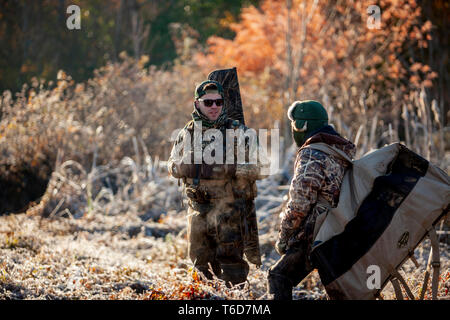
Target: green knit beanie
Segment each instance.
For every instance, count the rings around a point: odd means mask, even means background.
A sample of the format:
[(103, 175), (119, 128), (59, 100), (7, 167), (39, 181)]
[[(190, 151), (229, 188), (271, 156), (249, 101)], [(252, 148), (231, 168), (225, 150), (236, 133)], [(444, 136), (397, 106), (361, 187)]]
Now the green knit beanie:
[(327, 112), (323, 106), (319, 102), (312, 100), (307, 100), (303, 101), (295, 101), (289, 108), (287, 114), (288, 118), (291, 120), (292, 128), (292, 132), (296, 143), (299, 147), (309, 138), (310, 134), (328, 124), (328, 116)]

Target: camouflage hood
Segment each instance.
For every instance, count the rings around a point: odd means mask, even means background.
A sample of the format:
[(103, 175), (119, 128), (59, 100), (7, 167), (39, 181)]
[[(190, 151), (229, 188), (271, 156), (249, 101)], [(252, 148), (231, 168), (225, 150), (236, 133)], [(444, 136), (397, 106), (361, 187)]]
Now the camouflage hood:
[(352, 158), (354, 158), (356, 151), (356, 147), (353, 143), (346, 139), (342, 137), (329, 125), (328, 125), (312, 133), (312, 134), (305, 142), (302, 147), (304, 147), (311, 144), (316, 143), (322, 142), (335, 147), (343, 151)]

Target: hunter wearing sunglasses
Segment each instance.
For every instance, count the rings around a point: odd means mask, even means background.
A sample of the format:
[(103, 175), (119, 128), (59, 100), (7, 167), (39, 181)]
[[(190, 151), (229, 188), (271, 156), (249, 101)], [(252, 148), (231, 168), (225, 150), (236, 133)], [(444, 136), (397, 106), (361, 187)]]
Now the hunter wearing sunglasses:
[(207, 279), (211, 279), (215, 276), (225, 281), (227, 285), (243, 284), (246, 280), (249, 270), (249, 265), (244, 259), (244, 253), (248, 261), (258, 266), (261, 265), (254, 200), (256, 196), (256, 187), (255, 180), (262, 178), (260, 161), (254, 164), (225, 163), (227, 162), (208, 164), (203, 159), (201, 163), (195, 163), (193, 148), (188, 156), (189, 161), (180, 161), (176, 154), (179, 146), (184, 144), (189, 138), (194, 146), (195, 132), (201, 123), (202, 151), (215, 140), (204, 139), (207, 129), (216, 129), (222, 133), (223, 141), (224, 159), (226, 155), (226, 129), (241, 129), (245, 132), (247, 128), (236, 120), (228, 119), (224, 104), (224, 93), (221, 84), (215, 81), (209, 80), (201, 83), (195, 90), (194, 109), (192, 113), (192, 119), (179, 133), (168, 162), (169, 173), (174, 177), (183, 181), (188, 202), (188, 254), (197, 271), (201, 272)]

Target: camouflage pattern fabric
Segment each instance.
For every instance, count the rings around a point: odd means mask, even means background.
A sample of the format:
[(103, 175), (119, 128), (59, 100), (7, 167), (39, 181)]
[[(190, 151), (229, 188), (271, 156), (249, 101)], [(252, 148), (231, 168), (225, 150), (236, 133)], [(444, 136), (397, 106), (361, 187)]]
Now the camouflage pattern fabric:
[(209, 265), (210, 264), (213, 272), (217, 277), (235, 284), (244, 282), (246, 280), (249, 268), (247, 262), (243, 259), (244, 249), (244, 244), (243, 215), (236, 211), (235, 204), (232, 198), (226, 199), (211, 200), (211, 206), (209, 210), (202, 211), (194, 209), (195, 205), (188, 208), (188, 255), (193, 262), (196, 268), (209, 278), (213, 277), (212, 276)]
[[(341, 159), (317, 150), (305, 148), (307, 145), (318, 142), (323, 142), (345, 151), (352, 159), (355, 153), (355, 147), (353, 143), (337, 135), (320, 132), (309, 138), (298, 152), (294, 168), (294, 173), (289, 192), (289, 198), (286, 208), (280, 215), (279, 241), (288, 245), (286, 252), (269, 270), (268, 279), (271, 290), (281, 283), (279, 279), (284, 279), (286, 284), (281, 291), (287, 291), (297, 284), (314, 269), (309, 258), (313, 238), (315, 222), (318, 216), (326, 213), (330, 207), (336, 207), (338, 202), (342, 180), (348, 163)], [(289, 297), (291, 293), (276, 292), (277, 297)]]
[(311, 212), (313, 213), (313, 208), (316, 204), (319, 196), (331, 205), (331, 207), (335, 207), (338, 201), (340, 192), (340, 186), (348, 163), (341, 159), (327, 154), (321, 151), (308, 148), (303, 148), (310, 144), (320, 142), (324, 142), (334, 146), (342, 150), (353, 157), (355, 152), (355, 146), (350, 142), (338, 136), (325, 133), (318, 133), (306, 141), (304, 145), (299, 150), (294, 167), (294, 176), (292, 180), (289, 192), (289, 200), (285, 210), (281, 213), (280, 232), (279, 237), (282, 242), (288, 243), (296, 240), (302, 237), (301, 232), (298, 232), (307, 215)]
[[(176, 178), (182, 178), (189, 204), (188, 213), (188, 253), (196, 268), (209, 278), (214, 274), (218, 277), (233, 284), (241, 283), (246, 280), (249, 268), (248, 264), (243, 258), (244, 254), (251, 263), (261, 266), (256, 215), (254, 200), (257, 193), (255, 180), (264, 177), (259, 174), (262, 163), (252, 164), (194, 164), (192, 153), (191, 158), (191, 164), (176, 163), (174, 151), (177, 145), (183, 143), (189, 132), (194, 146), (194, 124), (191, 120), (179, 134), (168, 162), (169, 173)], [(226, 146), (225, 129), (238, 129), (247, 130), (247, 128), (235, 120), (228, 119), (218, 128), (223, 134), (223, 142)], [(202, 151), (212, 142), (202, 140)], [(202, 127), (204, 132), (209, 127)], [(235, 144), (235, 153), (238, 148)], [(246, 156), (249, 151), (246, 147)]]
[(232, 119), (239, 120), (243, 124), (245, 124), (244, 114), (243, 111), (238, 78), (237, 70), (234, 66), (234, 68), (228, 69), (215, 70), (208, 75), (208, 80), (214, 80), (218, 82), (222, 85), (224, 91), (225, 99), (225, 107), (228, 117)]

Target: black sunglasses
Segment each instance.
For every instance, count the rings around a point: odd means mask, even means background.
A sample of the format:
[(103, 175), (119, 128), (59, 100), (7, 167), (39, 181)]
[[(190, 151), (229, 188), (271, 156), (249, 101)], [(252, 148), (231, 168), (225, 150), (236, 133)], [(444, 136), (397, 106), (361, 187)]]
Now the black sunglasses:
[(224, 102), (224, 99), (215, 99), (217, 100), (211, 99), (198, 99), (199, 101), (203, 101), (205, 106), (207, 107), (211, 107), (215, 102), (216, 106), (222, 106)]

